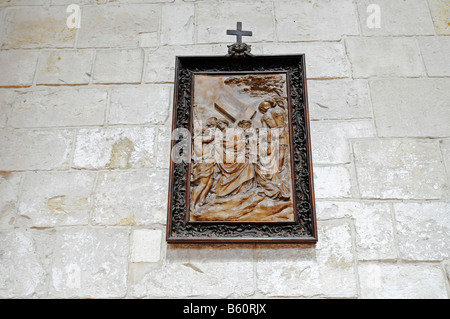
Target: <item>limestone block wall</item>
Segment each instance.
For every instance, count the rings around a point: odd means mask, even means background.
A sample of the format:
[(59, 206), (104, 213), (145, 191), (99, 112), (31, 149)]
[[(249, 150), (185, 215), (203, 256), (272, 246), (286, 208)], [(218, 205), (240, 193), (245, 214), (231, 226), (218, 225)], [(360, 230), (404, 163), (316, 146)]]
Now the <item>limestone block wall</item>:
[[(135, 298), (180, 297), (262, 298), (269, 297), (332, 298), (450, 298), (450, 33), (450, 4), (448, 0), (183, 0), (0, 0), (0, 298)], [(171, 116), (175, 55), (224, 55), (233, 38), (224, 33), (242, 20), (244, 29), (253, 31), (254, 36), (244, 40), (252, 45), (254, 54), (306, 53), (319, 238), (317, 245), (166, 245), (164, 237), (166, 219)], [(81, 10), (81, 28), (69, 29), (66, 24), (69, 4), (78, 4)], [(369, 4), (380, 6), (381, 28), (368, 28)]]

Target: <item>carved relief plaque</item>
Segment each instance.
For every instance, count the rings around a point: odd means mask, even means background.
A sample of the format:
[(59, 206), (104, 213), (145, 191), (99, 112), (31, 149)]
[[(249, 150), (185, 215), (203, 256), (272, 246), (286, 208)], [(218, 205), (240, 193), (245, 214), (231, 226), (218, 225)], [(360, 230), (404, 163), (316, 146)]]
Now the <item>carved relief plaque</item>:
[[(193, 150), (199, 160), (194, 156), (191, 166), (190, 209), (190, 221), (294, 221), (290, 150), (287, 104), (286, 74), (215, 75), (207, 74), (194, 74), (193, 121), (194, 143)], [(277, 129), (277, 140), (270, 144), (268, 140), (275, 131), (269, 129)]]
[(305, 55), (273, 56), (254, 56), (240, 51), (235, 55), (231, 54), (225, 57), (177, 57), (176, 81), (173, 118), (172, 153), (170, 177), (167, 233), (167, 241), (171, 243), (200, 242), (298, 242), (313, 243), (317, 241), (308, 112), (306, 93)]

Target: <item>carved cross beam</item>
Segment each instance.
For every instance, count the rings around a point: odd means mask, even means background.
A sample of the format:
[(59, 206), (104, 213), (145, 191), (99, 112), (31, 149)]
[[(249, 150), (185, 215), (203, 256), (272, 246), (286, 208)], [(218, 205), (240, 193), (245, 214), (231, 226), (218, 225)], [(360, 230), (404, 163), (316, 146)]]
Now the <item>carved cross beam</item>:
[(242, 37), (245, 36), (252, 36), (252, 31), (243, 31), (242, 28), (242, 22), (237, 22), (237, 30), (227, 30), (227, 35), (235, 35), (237, 38), (236, 43), (241, 44), (242, 44)]
[(257, 112), (254, 107), (246, 105), (230, 94), (227, 94), (223, 91), (222, 94), (218, 96), (214, 105), (215, 110), (224, 116), (233, 123), (240, 120), (250, 120), (254, 117)]

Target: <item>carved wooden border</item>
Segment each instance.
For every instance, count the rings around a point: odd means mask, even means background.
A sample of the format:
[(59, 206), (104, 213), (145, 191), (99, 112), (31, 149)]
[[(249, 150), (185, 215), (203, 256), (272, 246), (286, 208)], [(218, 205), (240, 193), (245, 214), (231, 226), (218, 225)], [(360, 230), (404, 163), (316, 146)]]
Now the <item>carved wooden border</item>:
[[(305, 60), (304, 54), (299, 55), (234, 57), (206, 56), (182, 57), (176, 57), (173, 121), (172, 129), (181, 128), (191, 129), (191, 114), (193, 74), (198, 73), (216, 73), (243, 72), (256, 73), (281, 72), (286, 73), (287, 78), (291, 139), (291, 156), (293, 164), (293, 177), (295, 181), (294, 198), (294, 212), (296, 216), (296, 223), (270, 222), (216, 222), (198, 223), (186, 222), (186, 217), (189, 198), (189, 164), (184, 163), (177, 164), (171, 161), (170, 166), (169, 198), (166, 240), (170, 243), (248, 242), (255, 243), (317, 243), (317, 226), (316, 222), (310, 137), (309, 118), (306, 81)], [(172, 140), (172, 148), (181, 141)]]

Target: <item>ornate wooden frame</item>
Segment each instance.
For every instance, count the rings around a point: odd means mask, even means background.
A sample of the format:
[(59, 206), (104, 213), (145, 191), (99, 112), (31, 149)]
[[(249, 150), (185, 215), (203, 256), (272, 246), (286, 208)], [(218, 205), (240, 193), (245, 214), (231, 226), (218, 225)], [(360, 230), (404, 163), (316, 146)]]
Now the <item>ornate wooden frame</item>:
[[(230, 54), (226, 56), (194, 56), (176, 57), (175, 82), (172, 131), (178, 128), (184, 128), (192, 131), (192, 120), (193, 78), (196, 73), (226, 74), (231, 73), (286, 73), (287, 82), (291, 153), (295, 222), (189, 222), (188, 218), (189, 196), (190, 164), (182, 162), (178, 164), (171, 161), (170, 172), (168, 211), (166, 239), (168, 243), (211, 243), (215, 242), (266, 243), (317, 243), (317, 227), (316, 223), (311, 150), (305, 63), (305, 55), (253, 56), (245, 49), (239, 54)], [(177, 143), (181, 140), (172, 140), (171, 150)]]

